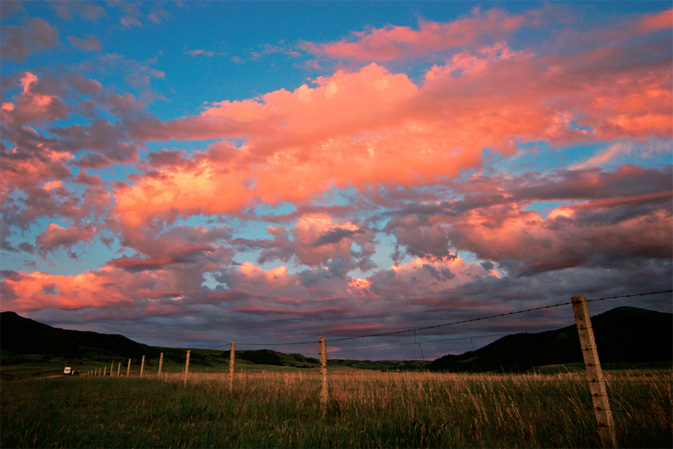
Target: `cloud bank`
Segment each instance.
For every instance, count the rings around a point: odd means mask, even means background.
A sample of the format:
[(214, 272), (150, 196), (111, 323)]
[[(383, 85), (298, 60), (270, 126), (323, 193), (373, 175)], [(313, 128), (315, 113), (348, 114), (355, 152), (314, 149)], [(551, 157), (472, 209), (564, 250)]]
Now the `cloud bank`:
[[(3, 73), (1, 170), (2, 251), (12, 262), (2, 262), (2, 308), (52, 322), (102, 330), (121, 326), (130, 333), (151, 329), (142, 339), (157, 344), (212, 344), (226, 338), (291, 340), (318, 335), (346, 336), (397, 329), (557, 302), (576, 294), (612, 295), (670, 288), (673, 233), (670, 153), (673, 124), (671, 10), (624, 15), (586, 29), (564, 9), (547, 7), (515, 13), (502, 9), (474, 10), (451, 21), (418, 20), (417, 25), (367, 26), (333, 41), (304, 38), (245, 64), (273, 56), (299, 61), (323, 71), (301, 83), (233, 99), (209, 94), (206, 102), (186, 112), (156, 113), (168, 99), (152, 86), (178, 77), (159, 56), (152, 59), (102, 52), (115, 44), (93, 34), (68, 31), (67, 41), (84, 61), (38, 68), (25, 63), (61, 50), (57, 23), (17, 14), (3, 29), (2, 53), (16, 64)], [(60, 4), (53, 12), (63, 21), (109, 21), (126, 34), (179, 18), (157, 6), (89, 4), (79, 12)], [(186, 60), (214, 64), (214, 52), (195, 42), (177, 53)], [(516, 329), (531, 330), (566, 323), (560, 314), (542, 320), (518, 323)], [(62, 273), (49, 267), (62, 261), (89, 263), (87, 267)], [(162, 325), (185, 325), (184, 334), (161, 338)], [(545, 36), (544, 27), (563, 23), (562, 31)]]

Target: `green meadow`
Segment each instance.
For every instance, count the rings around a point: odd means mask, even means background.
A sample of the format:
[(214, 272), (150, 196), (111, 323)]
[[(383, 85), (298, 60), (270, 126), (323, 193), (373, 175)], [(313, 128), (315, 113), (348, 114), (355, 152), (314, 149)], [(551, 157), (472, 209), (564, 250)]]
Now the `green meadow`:
[[(321, 380), (316, 369), (278, 369), (268, 366), (266, 372), (256, 371), (239, 372), (231, 379), (228, 374), (202, 372), (185, 374), (177, 372), (162, 375), (97, 377), (85, 376), (28, 377), (2, 381), (1, 447), (29, 448), (148, 447), (196, 448), (217, 447), (263, 448), (370, 447), (596, 447), (599, 443), (588, 387), (581, 372), (546, 374), (461, 374), (408, 372), (378, 372), (339, 368), (329, 368), (329, 401), (323, 406), (320, 401)], [(616, 424), (617, 440), (620, 447), (672, 447), (671, 370), (623, 370), (607, 372), (610, 398)]]

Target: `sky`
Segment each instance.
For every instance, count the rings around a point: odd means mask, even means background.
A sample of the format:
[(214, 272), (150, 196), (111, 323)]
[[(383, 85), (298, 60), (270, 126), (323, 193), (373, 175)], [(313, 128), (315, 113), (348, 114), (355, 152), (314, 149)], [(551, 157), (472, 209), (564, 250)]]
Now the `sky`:
[[(318, 336), (336, 339), (424, 327), (562, 303), (579, 294), (591, 299), (670, 290), (673, 277), (673, 188), (672, 11), (670, 1), (558, 2), (395, 2), (1, 1), (1, 15), (0, 308), (58, 327), (121, 334), (140, 342), (167, 347), (211, 348), (237, 341), (237, 348), (318, 354)], [(430, 359), (479, 347), (507, 333), (543, 331), (573, 324), (572, 308), (565, 307), (391, 336), (328, 343), (330, 357), (372, 359)], [(671, 293), (589, 303), (592, 315), (624, 304), (671, 312)], [(316, 346), (287, 344), (315, 340)]]

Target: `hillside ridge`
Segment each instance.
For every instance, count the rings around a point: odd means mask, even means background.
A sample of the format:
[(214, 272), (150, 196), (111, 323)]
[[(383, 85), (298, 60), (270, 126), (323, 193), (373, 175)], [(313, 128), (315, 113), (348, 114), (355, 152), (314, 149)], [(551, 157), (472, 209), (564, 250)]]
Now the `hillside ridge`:
[[(445, 355), (428, 364), (428, 369), (432, 371), (456, 371), (460, 372), (497, 371), (508, 372), (525, 371), (537, 366), (574, 363), (582, 363), (582, 358), (578, 334), (575, 324), (559, 329), (536, 333), (525, 333), (511, 334), (477, 350), (457, 355)], [(642, 363), (665, 362), (673, 360), (673, 314), (655, 311), (629, 306), (622, 306), (591, 317), (600, 359), (602, 363)]]

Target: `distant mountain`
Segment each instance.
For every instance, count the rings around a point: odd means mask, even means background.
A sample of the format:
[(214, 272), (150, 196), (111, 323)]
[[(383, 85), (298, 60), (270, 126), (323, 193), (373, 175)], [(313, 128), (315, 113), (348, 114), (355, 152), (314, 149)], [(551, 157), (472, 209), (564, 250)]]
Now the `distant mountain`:
[(135, 342), (121, 335), (109, 334), (102, 334), (94, 332), (59, 329), (21, 316), (13, 312), (1, 312), (0, 317), (0, 349), (5, 353), (9, 351), (17, 355), (34, 354), (39, 354), (51, 356), (61, 356), (73, 359), (94, 355), (98, 357), (108, 355), (113, 357), (132, 358), (137, 359), (143, 355), (152, 356), (158, 356), (159, 350), (149, 346)]
[[(561, 329), (538, 333), (523, 333), (506, 336), (480, 349), (459, 355), (446, 355), (430, 363), (427, 369), (434, 371), (475, 372), (484, 371), (501, 371), (505, 372), (524, 371), (537, 366), (557, 364), (564, 364), (583, 361), (576, 326), (572, 325)], [(673, 360), (673, 314), (652, 311), (633, 307), (620, 307), (591, 318), (601, 363), (635, 363), (668, 362)]]

